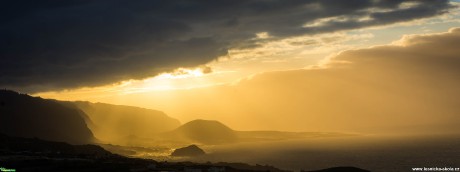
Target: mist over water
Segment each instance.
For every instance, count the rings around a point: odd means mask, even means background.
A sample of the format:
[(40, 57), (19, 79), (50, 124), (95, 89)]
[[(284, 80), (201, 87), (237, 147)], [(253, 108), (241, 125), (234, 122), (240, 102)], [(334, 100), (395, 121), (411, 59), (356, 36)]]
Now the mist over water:
[(226, 145), (200, 146), (209, 154), (201, 157), (185, 158), (179, 158), (175, 161), (212, 162), (242, 162), (254, 165), (271, 165), (283, 169), (297, 171), (302, 170), (312, 170), (323, 169), (336, 166), (353, 166), (373, 171), (410, 171), (415, 167), (460, 167), (460, 135), (416, 136), (400, 136), (390, 135), (382, 136), (370, 135), (368, 136), (355, 136), (292, 140), (265, 142), (257, 142), (241, 143)]

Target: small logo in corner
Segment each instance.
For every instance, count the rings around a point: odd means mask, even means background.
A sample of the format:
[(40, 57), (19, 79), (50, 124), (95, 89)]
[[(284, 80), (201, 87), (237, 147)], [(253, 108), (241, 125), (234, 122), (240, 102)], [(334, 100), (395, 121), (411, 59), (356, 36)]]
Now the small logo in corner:
[(0, 167), (0, 171), (3, 172), (16, 172), (16, 169), (9, 169), (2, 167)]

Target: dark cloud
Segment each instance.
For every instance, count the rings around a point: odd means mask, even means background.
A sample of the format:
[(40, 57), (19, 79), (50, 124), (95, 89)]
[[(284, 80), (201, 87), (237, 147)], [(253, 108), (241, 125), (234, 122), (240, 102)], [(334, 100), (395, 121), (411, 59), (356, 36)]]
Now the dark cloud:
[[(149, 106), (163, 103), (175, 105), (161, 108), (174, 114), (201, 114), (188, 116), (189, 119), (204, 118), (211, 118), (221, 121), (225, 121), (228, 125), (243, 128), (252, 128), (276, 130), (315, 131), (351, 131), (367, 133), (371, 132), (408, 133), (415, 132), (419, 134), (436, 133), (459, 133), (460, 108), (460, 55), (460, 28), (456, 28), (444, 33), (408, 36), (401, 40), (401, 44), (393, 44), (345, 51), (332, 58), (327, 67), (310, 69), (268, 72), (259, 74), (228, 86), (218, 86), (177, 91), (134, 94), (109, 99), (105, 101), (120, 100), (119, 104), (130, 104), (132, 100), (150, 100), (143, 106)], [(168, 100), (163, 99), (164, 94), (168, 96)]]
[[(0, 9), (0, 59), (0, 86), (29, 92), (72, 88), (101, 85), (129, 79), (141, 79), (180, 67), (195, 67), (206, 63), (226, 54), (228, 49), (234, 47), (250, 47), (254, 42), (249, 40), (259, 32), (267, 32), (276, 39), (293, 36), (358, 28), (412, 20), (444, 13), (449, 7), (447, 0), (411, 1), (419, 4), (401, 9), (401, 4), (409, 1), (339, 0), (273, 0), (269, 1), (261, 0), (188, 1), (184, 0), (172, 1), (152, 1), (144, 0), (136, 1), (114, 0), (88, 1), (82, 0), (54, 1), (11, 0), (2, 2)], [(319, 19), (338, 16), (346, 18), (346, 20), (336, 21), (332, 20), (315, 27), (302, 27), (306, 23), (313, 22)], [(362, 21), (357, 19), (370, 15), (370, 20)]]

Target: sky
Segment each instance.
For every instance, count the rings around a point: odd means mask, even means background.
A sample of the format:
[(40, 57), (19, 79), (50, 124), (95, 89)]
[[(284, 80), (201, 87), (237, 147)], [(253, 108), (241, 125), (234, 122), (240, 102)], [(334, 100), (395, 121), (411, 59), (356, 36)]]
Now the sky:
[(0, 34), (0, 87), (16, 90), (42, 97), (63, 100), (80, 100), (137, 106), (160, 110), (184, 122), (199, 118), (218, 120), (236, 129), (248, 130), (343, 131), (429, 131), (450, 132), (460, 111), (455, 96), (460, 95), (460, 82), (457, 78), (460, 67), (459, 51), (456, 45), (460, 45), (460, 14), (458, 1), (438, 0), (308, 0), (185, 1), (151, 1), (143, 0), (131, 2), (125, 0), (81, 1), (5, 1), (0, 8), (1, 17)]

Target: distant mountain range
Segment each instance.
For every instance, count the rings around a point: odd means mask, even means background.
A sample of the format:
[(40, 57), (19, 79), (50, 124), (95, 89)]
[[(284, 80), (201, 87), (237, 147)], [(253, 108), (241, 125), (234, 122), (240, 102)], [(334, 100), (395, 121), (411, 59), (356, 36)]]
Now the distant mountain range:
[(8, 90), (0, 90), (0, 133), (4, 133), (9, 135), (30, 138), (35, 137), (47, 140), (56, 141), (62, 141), (75, 144), (90, 143), (97, 141), (108, 142), (116, 142), (127, 137), (151, 137), (162, 132), (170, 131), (180, 126), (180, 122), (176, 119), (170, 117), (159, 111), (135, 107), (100, 103), (60, 101), (35, 97)]
[(145, 145), (162, 142), (166, 144), (175, 143), (179, 145), (185, 145), (193, 143), (210, 145), (254, 141), (263, 141), (334, 136), (345, 136), (341, 133), (297, 132), (265, 131), (236, 131), (218, 121), (204, 120), (194, 120), (181, 125), (178, 120), (170, 117), (160, 111), (153, 110), (129, 106), (115, 105), (100, 103), (60, 101), (35, 97), (7, 90), (0, 90), (0, 132), (8, 135), (31, 138), (35, 137), (47, 140), (56, 141), (62, 141), (74, 144), (91, 143), (107, 143), (123, 145), (140, 145), (142, 142)]
[(180, 122), (176, 119), (170, 117), (160, 111), (136, 107), (131, 106), (104, 104), (106, 103), (94, 103), (78, 101), (79, 102), (60, 102), (69, 106), (73, 106), (83, 111), (89, 118), (85, 118), (88, 126), (97, 138), (108, 141), (116, 141), (120, 142), (127, 137), (151, 138), (153, 136), (159, 133), (172, 130), (180, 126)]

